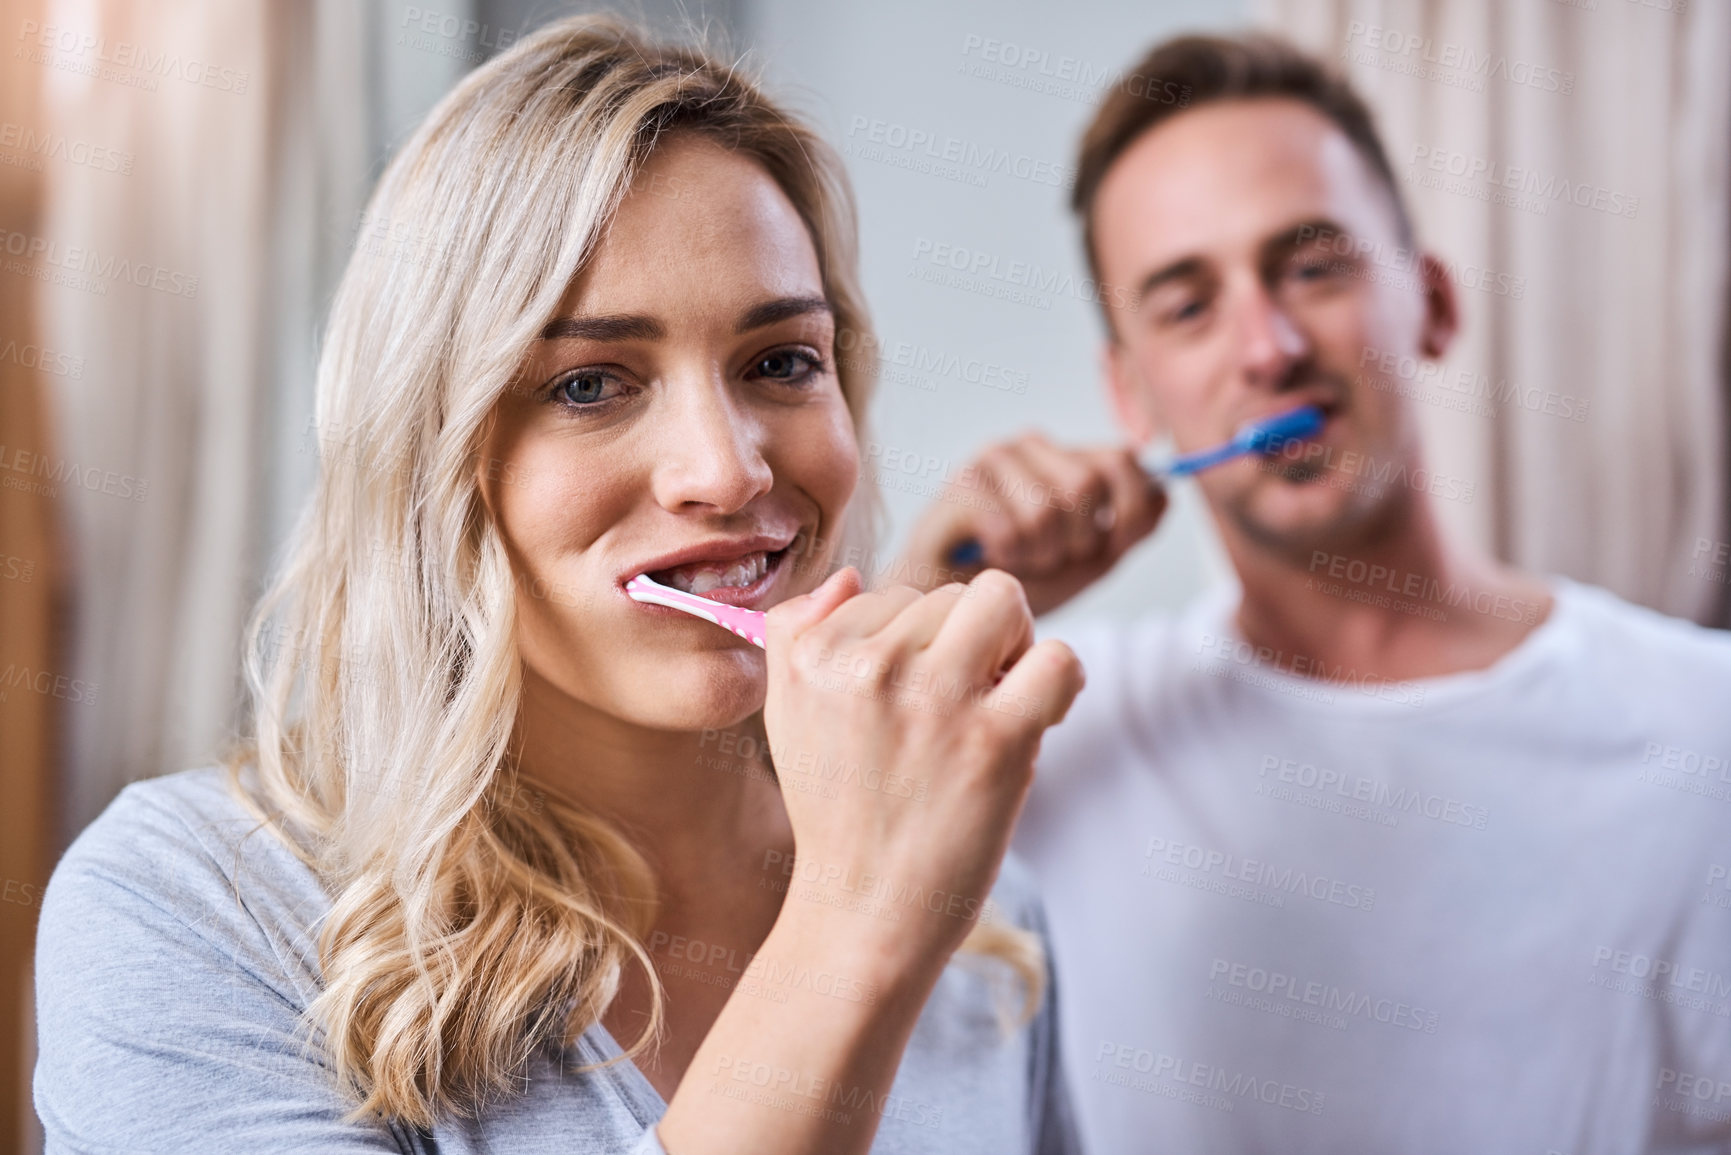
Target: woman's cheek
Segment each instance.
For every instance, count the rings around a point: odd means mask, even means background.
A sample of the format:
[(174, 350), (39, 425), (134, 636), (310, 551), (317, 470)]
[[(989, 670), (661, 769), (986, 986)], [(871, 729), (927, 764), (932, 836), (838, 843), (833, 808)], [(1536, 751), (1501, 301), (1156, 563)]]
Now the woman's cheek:
[(827, 518), (839, 521), (860, 479), (859, 446), (851, 415), (839, 400), (829, 414), (824, 436), (813, 439), (811, 443), (820, 447), (814, 470), (823, 473), (824, 482), (811, 486), (813, 494), (821, 493), (827, 497), (827, 507), (822, 510)]

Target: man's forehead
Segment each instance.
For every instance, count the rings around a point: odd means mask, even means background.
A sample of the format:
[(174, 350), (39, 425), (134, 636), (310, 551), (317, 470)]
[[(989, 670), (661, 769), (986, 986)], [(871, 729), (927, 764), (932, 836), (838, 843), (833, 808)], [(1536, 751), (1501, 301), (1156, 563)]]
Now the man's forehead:
[[(1215, 248), (1253, 247), (1285, 233), (1295, 222), (1326, 217), (1349, 225), (1382, 209), (1380, 182), (1348, 137), (1322, 113), (1299, 101), (1284, 98), (1220, 101), (1174, 116), (1136, 138), (1107, 172), (1095, 202), (1095, 238), (1108, 279), (1124, 257), (1143, 269)], [(1134, 275), (1135, 270), (1116, 269), (1118, 277)]]

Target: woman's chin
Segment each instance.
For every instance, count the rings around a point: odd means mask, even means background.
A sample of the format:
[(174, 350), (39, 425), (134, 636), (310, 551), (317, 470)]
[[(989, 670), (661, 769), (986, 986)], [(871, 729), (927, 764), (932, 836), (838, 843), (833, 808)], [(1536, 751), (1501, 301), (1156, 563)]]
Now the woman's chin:
[(754, 704), (738, 703), (731, 705), (715, 704), (708, 708), (688, 708), (674, 712), (659, 711), (651, 724), (654, 729), (687, 732), (711, 732), (731, 729), (740, 725), (762, 710), (763, 702), (761, 694)]
[(767, 671), (763, 652), (754, 648), (748, 652), (723, 652), (704, 655), (701, 660), (679, 661), (661, 675), (641, 682), (635, 697), (636, 713), (655, 715), (657, 728), (680, 730), (710, 730), (733, 726), (761, 710), (766, 698)]

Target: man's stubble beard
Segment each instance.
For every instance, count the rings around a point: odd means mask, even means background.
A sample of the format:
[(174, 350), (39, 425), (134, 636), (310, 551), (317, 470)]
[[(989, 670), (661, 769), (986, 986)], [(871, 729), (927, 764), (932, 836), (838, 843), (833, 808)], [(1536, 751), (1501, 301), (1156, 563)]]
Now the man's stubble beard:
[[(1254, 548), (1274, 555), (1299, 568), (1307, 567), (1317, 551), (1345, 554), (1381, 543), (1399, 535), (1419, 497), (1408, 485), (1383, 484), (1371, 492), (1352, 492), (1332, 518), (1288, 528), (1271, 526), (1257, 516), (1252, 506), (1262, 486), (1256, 485), (1222, 503), (1220, 513)], [(1316, 462), (1297, 461), (1267, 470), (1277, 484), (1326, 484), (1330, 469)]]

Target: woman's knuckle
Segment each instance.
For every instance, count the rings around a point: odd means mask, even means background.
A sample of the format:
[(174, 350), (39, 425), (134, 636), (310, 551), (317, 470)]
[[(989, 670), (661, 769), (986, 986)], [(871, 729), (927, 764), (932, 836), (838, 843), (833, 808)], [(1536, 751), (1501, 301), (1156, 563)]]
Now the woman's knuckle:
[(791, 662), (795, 669), (806, 672), (815, 672), (833, 655), (833, 647), (828, 632), (819, 627), (815, 627), (798, 636), (789, 648)]

